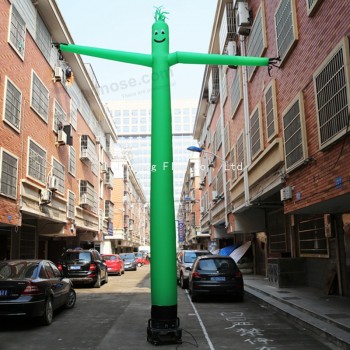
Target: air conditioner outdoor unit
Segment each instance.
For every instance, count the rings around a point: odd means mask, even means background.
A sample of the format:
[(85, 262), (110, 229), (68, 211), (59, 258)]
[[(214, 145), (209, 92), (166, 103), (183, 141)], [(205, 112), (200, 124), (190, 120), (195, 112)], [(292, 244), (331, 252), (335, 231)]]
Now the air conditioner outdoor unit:
[(52, 192), (48, 189), (42, 189), (40, 195), (40, 203), (43, 204), (47, 204), (51, 202), (52, 198)]
[(217, 197), (217, 191), (212, 191), (212, 193), (213, 201), (215, 199), (216, 201)]
[(89, 205), (87, 193), (83, 193), (80, 197), (80, 205), (84, 206), (88, 206)]
[(248, 36), (250, 34), (251, 26), (251, 22), (250, 13), (248, 7), (248, 3), (245, 1), (241, 2), (238, 2), (237, 5), (236, 17), (237, 33), (244, 36)]
[(107, 173), (107, 164), (105, 163), (103, 163), (101, 167), (101, 172), (103, 173)]
[(56, 66), (54, 68), (54, 78), (55, 82), (63, 80), (62, 79), (63, 75), (63, 71), (62, 67)]
[(63, 130), (59, 130), (58, 133), (57, 141), (59, 145), (60, 144), (63, 145), (67, 143), (67, 135)]
[(51, 191), (57, 191), (58, 187), (58, 178), (55, 176), (49, 176), (48, 181), (48, 186)]
[(233, 56), (235, 56), (237, 53), (237, 45), (235, 41), (229, 41), (227, 47), (227, 49), (228, 55)]

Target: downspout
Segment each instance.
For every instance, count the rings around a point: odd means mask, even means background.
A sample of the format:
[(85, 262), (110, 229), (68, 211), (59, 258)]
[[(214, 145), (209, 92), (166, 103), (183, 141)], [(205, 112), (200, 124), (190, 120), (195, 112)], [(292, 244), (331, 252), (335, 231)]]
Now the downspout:
[[(248, 175), (248, 169), (251, 164), (251, 152), (250, 131), (249, 108), (248, 84), (247, 66), (242, 66), (243, 93), (244, 120), (245, 130), (245, 138), (246, 160), (245, 165), (243, 171), (244, 187), (245, 207), (250, 206), (249, 180)], [(246, 56), (246, 51), (244, 38), (243, 40), (241, 36), (240, 40), (242, 44), (241, 49), (242, 56)]]

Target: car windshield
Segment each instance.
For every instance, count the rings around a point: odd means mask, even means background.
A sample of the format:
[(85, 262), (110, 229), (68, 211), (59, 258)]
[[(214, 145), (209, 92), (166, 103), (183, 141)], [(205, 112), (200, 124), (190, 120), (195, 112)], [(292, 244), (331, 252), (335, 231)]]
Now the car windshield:
[(186, 263), (193, 263), (194, 261), (197, 257), (198, 256), (202, 255), (206, 255), (209, 253), (207, 252), (185, 252), (184, 261)]
[(67, 252), (66, 255), (68, 261), (84, 261), (88, 262), (91, 261), (91, 257), (89, 252)]
[(225, 258), (226, 259), (215, 258), (217, 259), (204, 259), (200, 260), (198, 266), (198, 270), (221, 271), (226, 270), (232, 270), (235, 268), (233, 260)]
[(117, 257), (112, 255), (104, 255), (102, 256), (104, 260), (108, 261), (108, 260), (112, 261), (117, 260)]
[(28, 278), (32, 278), (36, 276), (37, 275), (38, 263), (36, 262), (17, 261), (15, 262), (1, 262), (0, 267), (0, 280), (3, 279), (9, 279)]
[(125, 253), (127, 254), (122, 254), (120, 255), (122, 259), (127, 261), (131, 261), (135, 260), (135, 257), (133, 253)]

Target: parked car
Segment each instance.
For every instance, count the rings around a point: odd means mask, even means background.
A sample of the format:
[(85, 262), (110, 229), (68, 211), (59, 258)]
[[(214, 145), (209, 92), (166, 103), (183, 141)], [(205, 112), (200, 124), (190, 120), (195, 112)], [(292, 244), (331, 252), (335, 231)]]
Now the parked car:
[(119, 254), (122, 259), (123, 258), (125, 271), (136, 271), (137, 269), (137, 264), (136, 259), (134, 253), (121, 253)]
[(125, 273), (124, 264), (124, 262), (121, 257), (117, 254), (102, 254), (101, 256), (107, 266), (108, 273), (109, 275), (114, 274), (121, 275)]
[(192, 301), (197, 301), (198, 297), (202, 295), (217, 295), (234, 297), (236, 300), (243, 301), (244, 297), (244, 284), (242, 275), (234, 260), (230, 256), (212, 255), (204, 255), (198, 257), (194, 263), (189, 278), (189, 291)]
[(53, 262), (45, 260), (24, 259), (26, 260), (9, 260), (0, 262), (0, 316), (23, 316), (36, 317), (44, 325), (48, 325), (52, 323), (53, 315), (53, 311), (60, 307), (64, 307), (70, 309), (74, 307), (76, 300), (76, 295), (71, 281), (63, 276)]
[(70, 278), (74, 285), (83, 284), (87, 284), (94, 287), (99, 288), (101, 287), (102, 283), (108, 283), (108, 275), (107, 266), (97, 250), (92, 249), (86, 250), (79, 248), (74, 249), (69, 249), (64, 252), (59, 260), (58, 267), (59, 269), (65, 277)]
[(179, 285), (184, 289), (188, 287), (188, 284), (189, 274), (192, 267), (193, 263), (198, 256), (210, 254), (211, 253), (207, 250), (182, 250), (178, 253), (177, 258), (177, 280)]
[(140, 267), (144, 265), (149, 264), (149, 260), (145, 257), (147, 257), (147, 255), (146, 253), (138, 252), (136, 253), (135, 254), (136, 262), (138, 267)]

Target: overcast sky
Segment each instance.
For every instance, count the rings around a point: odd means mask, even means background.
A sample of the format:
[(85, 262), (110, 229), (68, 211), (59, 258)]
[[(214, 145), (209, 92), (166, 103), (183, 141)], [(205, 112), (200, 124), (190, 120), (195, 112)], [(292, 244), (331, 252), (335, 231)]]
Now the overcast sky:
[[(150, 0), (129, 0), (125, 1), (117, 0), (56, 0), (76, 44), (150, 54), (151, 50), (151, 34), (154, 17), (155, 7), (162, 6), (165, 12), (169, 12), (166, 22), (169, 26), (170, 38), (170, 52), (179, 51), (202, 52), (207, 54), (214, 19), (217, 0), (163, 0), (158, 4)], [(83, 56), (84, 61), (92, 64), (96, 76), (101, 87), (101, 99), (107, 101), (126, 99), (142, 100), (150, 98), (151, 85), (150, 80), (151, 68)], [(187, 65), (179, 64), (171, 67), (171, 88), (172, 98), (199, 98), (205, 66), (199, 65)]]

